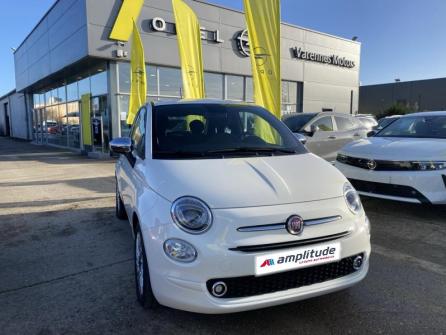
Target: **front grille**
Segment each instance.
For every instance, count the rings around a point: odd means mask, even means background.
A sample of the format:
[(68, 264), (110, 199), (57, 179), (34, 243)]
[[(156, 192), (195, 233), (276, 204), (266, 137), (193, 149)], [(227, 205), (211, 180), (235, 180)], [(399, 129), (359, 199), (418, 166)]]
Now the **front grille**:
[(323, 242), (327, 242), (342, 238), (349, 235), (350, 233), (349, 231), (345, 231), (340, 233), (323, 236), (321, 236), (314, 238), (304, 239), (292, 241), (267, 244), (255, 245), (239, 246), (232, 248), (228, 249), (232, 251), (251, 252), (260, 252), (288, 248), (308, 245)]
[(239, 298), (259, 295), (292, 289), (319, 283), (343, 277), (358, 271), (353, 269), (353, 260), (358, 256), (363, 256), (363, 253), (342, 259), (340, 261), (316, 266), (268, 275), (259, 277), (251, 276), (228, 278), (211, 279), (207, 281), (207, 290), (211, 293), (213, 283), (223, 281), (227, 287), (227, 292), (221, 298)]
[(420, 171), (416, 164), (406, 161), (397, 161), (381, 160), (377, 160), (366, 158), (361, 158), (338, 154), (337, 158), (336, 160), (341, 163), (357, 167), (364, 169), (376, 171)]
[(373, 182), (353, 179), (349, 179), (354, 188), (358, 191), (363, 192), (380, 195), (391, 196), (413, 199), (416, 199), (422, 203), (429, 204), (430, 202), (424, 195), (414, 188), (409, 186)]

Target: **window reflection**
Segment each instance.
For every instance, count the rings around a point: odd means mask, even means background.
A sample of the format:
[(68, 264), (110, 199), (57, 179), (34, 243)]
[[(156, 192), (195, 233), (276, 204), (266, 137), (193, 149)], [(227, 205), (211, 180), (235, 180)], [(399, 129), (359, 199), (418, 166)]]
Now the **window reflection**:
[(90, 77), (91, 92), (92, 96), (95, 96), (107, 94), (108, 90), (107, 85), (107, 72), (101, 72), (97, 74)]
[(108, 94), (107, 71), (101, 71), (95, 70), (93, 75), (82, 78), (78, 77), (76, 82), (71, 82), (67, 85), (60, 85), (46, 90), (46, 92), (38, 92), (33, 95), (33, 138), (40, 143), (48, 143), (61, 146), (66, 146), (79, 149), (81, 146), (79, 100), (83, 94), (91, 94), (99, 97), (101, 104), (92, 104), (105, 107), (95, 109), (105, 123), (103, 126), (104, 131), (103, 138), (107, 139), (109, 135), (109, 117), (106, 106), (107, 94)]
[(241, 76), (228, 75), (226, 76), (227, 84), (227, 99), (230, 100), (243, 101), (244, 99), (244, 78)]
[(208, 98), (219, 99), (223, 99), (223, 85), (224, 81), (223, 76), (222, 74), (210, 73), (205, 73), (204, 75), (205, 83), (205, 87), (206, 97)]
[(160, 67), (159, 70), (159, 78), (160, 88), (159, 86), (160, 95), (163, 96), (181, 97), (182, 87), (182, 82), (181, 73), (179, 69), (174, 68), (170, 68)]

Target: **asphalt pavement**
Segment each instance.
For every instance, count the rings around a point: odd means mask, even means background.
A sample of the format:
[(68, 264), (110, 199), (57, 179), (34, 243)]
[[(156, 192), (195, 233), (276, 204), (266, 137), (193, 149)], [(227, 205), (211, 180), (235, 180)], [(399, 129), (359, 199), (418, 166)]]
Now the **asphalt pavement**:
[(406, 204), (372, 199), (363, 199), (364, 205), (372, 223), (372, 252), (370, 272), (364, 281), (350, 289), (308, 300), (266, 309), (226, 315), (202, 315), (179, 311), (163, 307), (151, 311), (143, 310), (136, 301), (133, 275), (132, 236), (128, 224), (114, 217), (114, 162), (89, 159), (65, 150), (33, 145), (0, 137), (0, 334), (243, 334), (446, 334), (446, 208)]

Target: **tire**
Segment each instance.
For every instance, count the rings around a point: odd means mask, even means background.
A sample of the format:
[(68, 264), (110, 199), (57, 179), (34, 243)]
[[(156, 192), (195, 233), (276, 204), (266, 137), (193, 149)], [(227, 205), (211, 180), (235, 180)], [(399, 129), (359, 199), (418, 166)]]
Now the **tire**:
[(116, 182), (116, 206), (115, 204), (116, 214), (117, 218), (123, 220), (127, 219), (127, 216), (124, 205), (121, 198), (118, 187), (117, 180)]
[(151, 286), (148, 264), (141, 232), (139, 226), (137, 226), (135, 237), (134, 249), (135, 279), (136, 293), (138, 302), (146, 309), (152, 309), (158, 306), (158, 302), (154, 296)]

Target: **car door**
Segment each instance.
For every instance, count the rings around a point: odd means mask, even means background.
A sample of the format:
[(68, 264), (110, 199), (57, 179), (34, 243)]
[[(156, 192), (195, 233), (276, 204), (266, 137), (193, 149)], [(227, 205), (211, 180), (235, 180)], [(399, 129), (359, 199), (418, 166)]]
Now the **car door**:
[(308, 140), (306, 146), (310, 151), (319, 156), (325, 159), (330, 161), (334, 160), (336, 156), (335, 152), (336, 150), (336, 146), (335, 141), (337, 137), (335, 132), (334, 127), (333, 117), (329, 115), (325, 116), (322, 116), (314, 120), (313, 122), (306, 126), (306, 130), (310, 131), (312, 127), (318, 127), (317, 131), (308, 136)]
[(147, 111), (145, 107), (142, 107), (138, 113), (131, 130), (130, 136), (132, 143), (132, 151), (121, 159), (121, 197), (126, 208), (128, 214), (133, 214), (136, 204), (138, 190), (143, 184), (143, 167), (145, 158), (146, 146), (145, 148), (146, 137)]
[(364, 137), (364, 132), (359, 125), (352, 117), (347, 115), (345, 116), (334, 116), (335, 120), (337, 132), (337, 137), (336, 141), (337, 145), (337, 151), (339, 151), (344, 145), (360, 138)]

